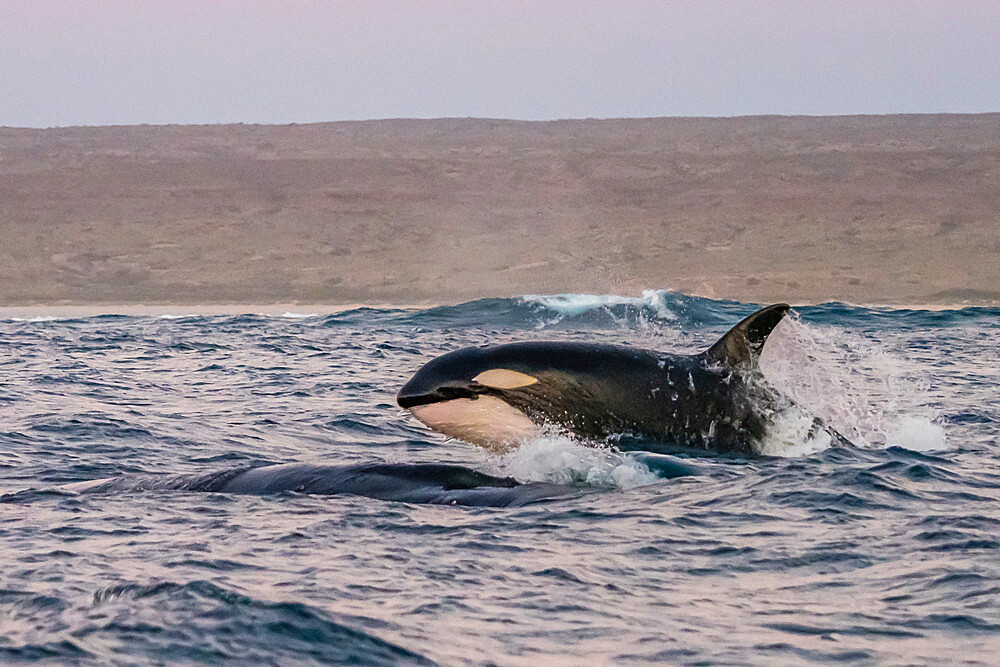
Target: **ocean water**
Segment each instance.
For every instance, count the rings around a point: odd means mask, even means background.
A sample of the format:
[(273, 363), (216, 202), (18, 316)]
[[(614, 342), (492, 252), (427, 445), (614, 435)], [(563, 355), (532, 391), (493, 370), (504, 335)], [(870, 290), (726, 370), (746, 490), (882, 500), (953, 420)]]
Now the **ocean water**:
[[(492, 299), (430, 310), (362, 308), (331, 315), (221, 316), (100, 317), (0, 320), (0, 661), (158, 662), (187, 661), (503, 664), (641, 662), (710, 663), (890, 662), (995, 664), (1000, 632), (1000, 309), (888, 310), (833, 304), (800, 308), (774, 332), (760, 361), (769, 380), (855, 442), (854, 448), (797, 442), (793, 423), (759, 459), (698, 456), (685, 459), (698, 474), (665, 479), (648, 458), (584, 445), (554, 431), (502, 457), (431, 433), (394, 405), (394, 392), (425, 360), (465, 345), (529, 339), (596, 340), (678, 352), (702, 350), (754, 306), (653, 290), (635, 298), (569, 295)], [(244, 495), (139, 489), (106, 495), (57, 492), (61, 484), (108, 477), (204, 472), (285, 462), (328, 464), (448, 462), (495, 475), (575, 486), (580, 492), (517, 508), (415, 505), (347, 495)]]

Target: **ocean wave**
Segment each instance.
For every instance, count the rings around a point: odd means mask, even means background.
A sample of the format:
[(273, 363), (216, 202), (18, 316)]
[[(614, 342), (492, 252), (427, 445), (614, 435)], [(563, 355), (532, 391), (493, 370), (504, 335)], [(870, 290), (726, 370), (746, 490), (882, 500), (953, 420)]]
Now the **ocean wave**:
[[(219, 662), (246, 661), (261, 663), (310, 660), (328, 664), (393, 664), (426, 665), (434, 663), (424, 657), (351, 626), (321, 609), (299, 602), (276, 602), (254, 598), (208, 581), (197, 580), (183, 583), (162, 581), (146, 584), (127, 583), (103, 587), (94, 592), (90, 600), (42, 595), (29, 591), (7, 590), (0, 593), (0, 606), (16, 608), (17, 612), (6, 617), (0, 659), (15, 661), (50, 659), (74, 662), (82, 659), (104, 663), (135, 662)], [(42, 642), (37, 639), (37, 627), (53, 628)], [(73, 558), (72, 552), (61, 552), (58, 557)]]
[(273, 662), (312, 660), (329, 664), (402, 664), (425, 665), (433, 663), (419, 655), (345, 624), (325, 611), (301, 602), (277, 602), (255, 598), (208, 581), (197, 580), (183, 583), (164, 581), (146, 584), (121, 584), (99, 589), (93, 594), (92, 609), (83, 620), (74, 619), (69, 634), (93, 655), (105, 660), (117, 661), (128, 656), (138, 661), (232, 661)]
[[(465, 323), (469, 325), (480, 323), (545, 326), (555, 318), (558, 323), (567, 318), (577, 324), (634, 323), (634, 317), (640, 313), (650, 319), (682, 325), (721, 325), (732, 322), (734, 316), (751, 312), (761, 304), (687, 295), (668, 288), (643, 289), (638, 296), (588, 293), (528, 294), (517, 297), (492, 297), (473, 300), (455, 305), (422, 307), (409, 305), (396, 306), (381, 304), (346, 306), (326, 315), (320, 313), (288, 311), (274, 314), (259, 310), (261, 306), (247, 305), (245, 313), (234, 313), (230, 305), (213, 314), (210, 307), (199, 306), (197, 313), (162, 313), (154, 316), (164, 320), (196, 318), (217, 319), (237, 319), (245, 317), (295, 319), (322, 317), (331, 324), (354, 322), (361, 318), (383, 321), (407, 321), (432, 324)], [(1000, 317), (1000, 306), (937, 305), (921, 306), (861, 305), (832, 301), (818, 304), (794, 306), (796, 310), (807, 322), (832, 324), (858, 324), (901, 327), (942, 327), (968, 321), (988, 320)], [(42, 323), (91, 320), (97, 318), (146, 317), (142, 314), (126, 315), (117, 312), (64, 316), (42, 306), (38, 315), (0, 318), (15, 322)], [(595, 318), (591, 316), (602, 313), (606, 316)]]

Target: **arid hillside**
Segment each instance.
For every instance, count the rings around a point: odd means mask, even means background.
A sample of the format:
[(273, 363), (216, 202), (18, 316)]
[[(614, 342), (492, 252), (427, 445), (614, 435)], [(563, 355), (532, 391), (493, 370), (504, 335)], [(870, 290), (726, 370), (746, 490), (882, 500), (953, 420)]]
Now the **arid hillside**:
[(371, 121), (279, 126), (155, 126), (36, 129), (0, 128), (0, 305), (135, 303), (244, 303), (453, 302), (484, 296), (547, 292), (638, 292), (641, 288), (668, 287), (695, 294), (758, 301), (846, 300), (867, 303), (987, 303), (1000, 299), (1000, 114), (857, 117), (754, 117), (723, 119), (642, 119), (535, 122), (464, 119)]

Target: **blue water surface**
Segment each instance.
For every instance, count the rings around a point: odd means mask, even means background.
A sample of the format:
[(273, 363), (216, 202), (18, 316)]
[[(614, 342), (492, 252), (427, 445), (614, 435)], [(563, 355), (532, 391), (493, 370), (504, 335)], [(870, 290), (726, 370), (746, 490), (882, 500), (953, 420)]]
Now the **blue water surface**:
[[(428, 432), (393, 403), (396, 390), (425, 360), (465, 345), (527, 339), (593, 340), (691, 352), (708, 345), (755, 306), (652, 291), (633, 299), (566, 296), (493, 299), (434, 309), (363, 308), (314, 317), (218, 316), (141, 317), (108, 316), (37, 321), (0, 320), (0, 494), (9, 494), (0, 511), (0, 661), (42, 659), (90, 662), (232, 661), (260, 663), (311, 661), (377, 664), (588, 662), (757, 663), (833, 662), (994, 663), (1000, 633), (1000, 308), (885, 310), (834, 304), (797, 308), (798, 318), (772, 336), (771, 380), (851, 438), (858, 446), (808, 449), (748, 460), (704, 456), (692, 460), (698, 475), (659, 480), (639, 459), (626, 461), (555, 436), (503, 457)], [(54, 491), (60, 484), (120, 475), (191, 472), (292, 461), (318, 463), (447, 462), (530, 481), (570, 482), (589, 492), (519, 508), (472, 508), (411, 505), (351, 496), (258, 496), (160, 491), (78, 496)]]

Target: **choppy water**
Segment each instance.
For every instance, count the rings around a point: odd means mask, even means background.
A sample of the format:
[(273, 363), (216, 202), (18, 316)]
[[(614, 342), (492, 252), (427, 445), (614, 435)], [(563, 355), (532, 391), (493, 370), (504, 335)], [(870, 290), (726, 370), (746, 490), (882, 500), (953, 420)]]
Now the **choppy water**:
[(17, 494), (0, 507), (0, 659), (127, 661), (183, 660), (538, 663), (542, 659), (566, 661), (773, 662), (819, 661), (995, 662), (1000, 632), (1000, 308), (885, 311), (835, 304), (797, 309), (801, 319), (781, 324), (761, 360), (770, 379), (860, 445), (750, 460), (701, 457), (697, 476), (661, 480), (638, 460), (551, 435), (500, 459), (427, 431), (393, 404), (394, 391), (428, 358), (464, 345), (535, 338), (600, 340), (675, 351), (700, 350), (753, 307), (651, 291), (640, 298), (550, 297), (487, 300), (431, 310), (358, 309), (331, 316), (122, 317), (0, 322), (0, 494), (122, 474), (195, 472), (266, 463), (448, 462), (519, 479), (574, 483), (592, 492), (518, 508), (469, 508), (403, 504), (353, 496), (241, 495), (155, 491), (111, 495)]

